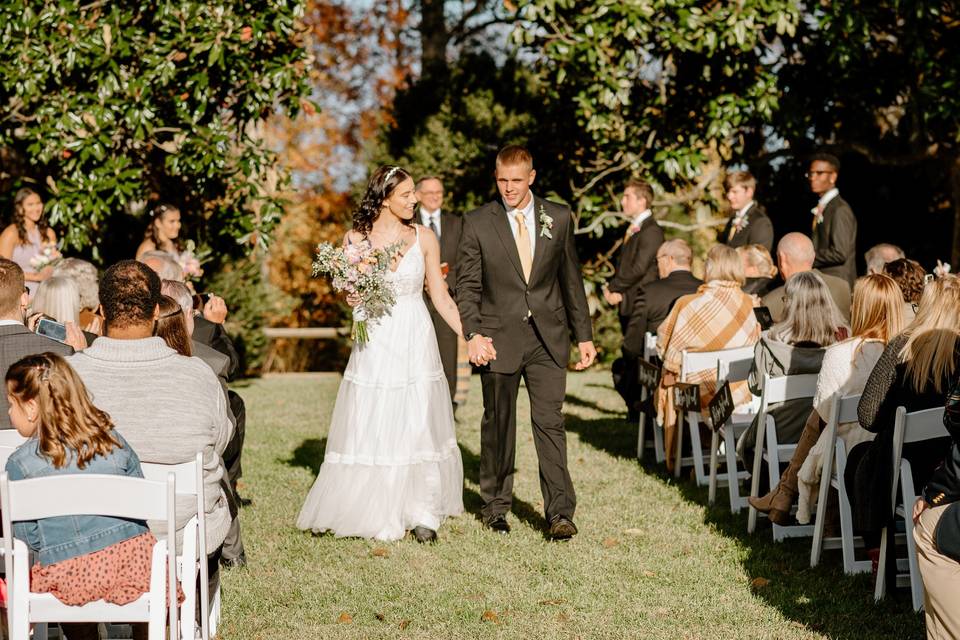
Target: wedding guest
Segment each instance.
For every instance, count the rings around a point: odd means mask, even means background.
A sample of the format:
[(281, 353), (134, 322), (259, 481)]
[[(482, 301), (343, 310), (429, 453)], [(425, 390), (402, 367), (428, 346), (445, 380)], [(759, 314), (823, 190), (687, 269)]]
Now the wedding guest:
[[(106, 270), (100, 282), (101, 304), (106, 323), (106, 335), (84, 351), (69, 357), (68, 361), (104, 410), (110, 414), (118, 430), (135, 449), (143, 462), (176, 464), (194, 461), (197, 452), (202, 452), (206, 505), (207, 548), (210, 553), (211, 581), (215, 587), (219, 577), (217, 559), (232, 518), (221, 482), (224, 472), (221, 456), (232, 434), (226, 402), (216, 375), (199, 359), (184, 357), (152, 335), (159, 313), (161, 281), (154, 272), (141, 263), (125, 259)], [(184, 526), (195, 513), (195, 501), (188, 499), (177, 501), (176, 518), (179, 538)]]
[[(673, 451), (676, 434), (676, 417), (672, 394), (668, 390), (679, 378), (683, 351), (711, 351), (755, 345), (760, 335), (760, 327), (754, 314), (752, 297), (740, 290), (745, 278), (741, 261), (735, 250), (724, 245), (716, 245), (708, 252), (705, 269), (705, 284), (700, 287), (697, 293), (679, 298), (657, 332), (657, 351), (663, 361), (663, 371), (657, 397), (658, 421), (663, 424), (666, 450)], [(686, 382), (699, 384), (701, 404), (705, 408), (716, 392), (716, 368), (686, 374)], [(750, 393), (745, 383), (736, 383), (730, 386), (735, 405), (741, 405), (749, 401)], [(672, 471), (673, 457), (667, 456), (667, 467)]]
[(924, 609), (927, 637), (934, 640), (951, 640), (960, 636), (960, 567), (960, 446), (960, 380), (958, 378), (948, 396), (944, 414), (944, 423), (952, 439), (949, 453), (942, 466), (937, 468), (913, 508), (914, 538), (916, 546), (918, 563), (924, 586)]
[(906, 257), (902, 249), (895, 245), (887, 243), (882, 243), (872, 246), (864, 255), (867, 270), (867, 274), (882, 273), (885, 264)]
[(812, 238), (816, 254), (814, 266), (823, 273), (845, 279), (850, 287), (856, 278), (856, 251), (857, 221), (849, 205), (839, 194), (836, 183), (840, 167), (839, 159), (831, 154), (821, 153), (813, 156), (807, 174), (811, 191), (819, 197), (818, 205), (812, 209), (813, 219), (812, 225), (813, 229)]
[(79, 321), (82, 329), (99, 335), (102, 330), (102, 318), (98, 315), (99, 302), (98, 285), (99, 275), (98, 270), (92, 263), (76, 258), (65, 258), (57, 262), (53, 272), (54, 277), (67, 277), (72, 279), (78, 287), (80, 296), (80, 306)]
[(737, 247), (737, 251), (743, 263), (746, 281), (743, 287), (743, 292), (761, 297), (776, 287), (776, 277), (779, 270), (774, 266), (772, 257), (769, 251), (763, 244), (748, 244)]
[[(869, 375), (888, 341), (902, 330), (903, 319), (899, 286), (889, 277), (881, 274), (871, 274), (857, 280), (854, 288), (851, 319), (852, 338), (829, 345), (823, 355), (812, 411), (807, 419), (793, 455), (778, 484), (765, 496), (748, 498), (749, 503), (760, 512), (768, 513), (771, 521), (781, 525), (788, 524), (791, 507), (799, 497), (797, 519), (802, 525), (808, 523), (818, 490), (825, 451), (829, 444), (824, 433), (835, 399), (861, 393)], [(872, 434), (860, 428), (857, 422), (838, 424), (837, 434), (848, 450), (861, 442), (874, 438)]]
[(55, 232), (50, 228), (43, 210), (43, 203), (38, 193), (30, 188), (20, 188), (14, 198), (13, 223), (7, 226), (0, 234), (0, 257), (16, 262), (21, 268), (31, 295), (35, 292), (38, 284), (52, 275), (54, 269), (48, 264), (42, 264), (60, 255), (56, 248), (57, 239)]
[(763, 206), (754, 201), (756, 180), (748, 171), (738, 171), (729, 174), (725, 180), (726, 198), (731, 207), (732, 214), (718, 240), (727, 245), (735, 248), (754, 244), (763, 246), (769, 254), (773, 247), (774, 232), (772, 223)]
[(618, 311), (622, 334), (625, 334), (634, 306), (635, 299), (643, 294), (644, 285), (654, 281), (658, 276), (656, 257), (657, 248), (665, 241), (663, 231), (654, 218), (650, 208), (654, 196), (652, 187), (645, 181), (638, 179), (631, 179), (626, 183), (621, 200), (622, 213), (631, 219), (613, 278), (603, 290), (603, 294), (608, 304), (618, 306)]
[(137, 256), (137, 261), (146, 265), (152, 269), (164, 280), (184, 281), (184, 276), (183, 271), (178, 262), (167, 252), (160, 250), (148, 250)]
[[(73, 354), (73, 347), (30, 331), (25, 325), (25, 314), (29, 304), (29, 295), (26, 291), (23, 270), (14, 262), (0, 257), (0, 373), (5, 374), (11, 365), (24, 357), (40, 353), (49, 352), (65, 355)], [(11, 429), (11, 424), (8, 412), (8, 402), (6, 393), (0, 393), (0, 429)], [(81, 335), (80, 340), (85, 344)]]
[[(16, 449), (7, 460), (5, 470), (11, 481), (70, 474), (100, 474), (143, 478), (138, 455), (117, 430), (110, 416), (92, 403), (90, 394), (80, 379), (61, 356), (51, 352), (27, 357), (13, 364), (5, 375), (6, 394), (11, 400), (10, 417), (14, 427), (27, 441)], [(78, 606), (98, 600), (124, 606), (150, 591), (153, 548), (157, 541), (144, 521), (96, 515), (46, 518), (14, 522), (15, 536), (26, 543), (37, 558), (30, 571), (30, 592), (51, 593), (64, 604)], [(71, 639), (99, 639), (97, 623), (62, 624)], [(145, 637), (143, 624), (134, 637)], [(178, 588), (178, 601), (183, 602), (183, 593)]]
[[(787, 233), (777, 245), (777, 255), (779, 268), (782, 279), (786, 282), (793, 274), (812, 271), (820, 276), (826, 285), (834, 302), (845, 320), (849, 320), (851, 297), (850, 287), (845, 280), (830, 275), (814, 268), (815, 254), (812, 241), (801, 233)], [(761, 304), (769, 309), (774, 322), (783, 321), (785, 314), (785, 306), (784, 302), (785, 288), (781, 286), (762, 296)]]
[(664, 242), (657, 250), (656, 261), (660, 279), (646, 284), (642, 295), (636, 296), (622, 345), (623, 358), (616, 362), (612, 368), (614, 386), (627, 403), (629, 421), (634, 422), (639, 418), (640, 404), (640, 390), (637, 382), (639, 359), (643, 357), (646, 334), (656, 332), (677, 299), (695, 292), (704, 283), (691, 274), (692, 252), (688, 244), (680, 238)]
[(917, 261), (907, 259), (898, 259), (884, 265), (883, 272), (893, 278), (898, 284), (901, 290), (904, 304), (904, 315), (906, 323), (912, 322), (915, 316), (926, 281), (926, 273)]
[(178, 302), (168, 295), (161, 295), (159, 305), (159, 316), (156, 322), (154, 334), (163, 339), (167, 345), (181, 355), (189, 357), (193, 356), (190, 337), (187, 327), (187, 321), (183, 310)]
[[(874, 440), (856, 445), (848, 454), (845, 481), (852, 508), (854, 531), (864, 537), (864, 544), (875, 568), (880, 560), (879, 549), (882, 529), (890, 523), (893, 515), (890, 498), (893, 474), (891, 463), (895, 414), (898, 407), (903, 406), (910, 412), (941, 406), (953, 380), (960, 371), (960, 282), (956, 276), (950, 275), (928, 283), (924, 290), (916, 317), (905, 331), (890, 341), (867, 380), (858, 409), (859, 425), (877, 435)], [(902, 457), (910, 461), (916, 488), (925, 486), (936, 468), (949, 452), (949, 439), (940, 439), (904, 444)]]
[[(748, 380), (751, 393), (756, 396), (762, 395), (764, 373), (773, 377), (819, 373), (826, 348), (848, 337), (849, 330), (844, 319), (836, 307), (822, 278), (814, 272), (808, 271), (792, 275), (785, 284), (784, 319), (769, 329), (756, 345), (754, 361)], [(776, 420), (777, 441), (782, 444), (797, 443), (811, 408), (810, 399), (796, 399), (768, 405), (768, 414)], [(758, 423), (756, 418), (738, 441), (738, 452), (749, 467), (752, 463)]]
[[(431, 229), (440, 241), (440, 249), (441, 269), (446, 269), (445, 281), (451, 296), (455, 296), (457, 271), (456, 267), (457, 257), (462, 230), (462, 217), (443, 208), (444, 187), (440, 179), (430, 175), (417, 181), (415, 194), (420, 205), (420, 223)], [(432, 319), (445, 375), (449, 386), (452, 403), (456, 390), (458, 342), (458, 337), (449, 327), (433, 306), (426, 291), (424, 297)]]
[(181, 249), (178, 238), (181, 227), (181, 212), (177, 207), (164, 203), (160, 203), (150, 211), (150, 221), (144, 233), (144, 239), (139, 245), (135, 255), (138, 259), (146, 252), (155, 250), (165, 252), (177, 260)]
[(41, 283), (31, 301), (29, 314), (43, 314), (60, 323), (72, 322), (79, 326), (80, 302), (80, 292), (75, 282), (70, 278), (54, 276)]

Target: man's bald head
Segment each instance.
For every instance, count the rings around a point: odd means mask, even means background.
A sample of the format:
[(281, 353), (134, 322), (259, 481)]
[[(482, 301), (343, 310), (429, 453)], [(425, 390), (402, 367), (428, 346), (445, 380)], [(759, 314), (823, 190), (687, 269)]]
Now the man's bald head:
[(784, 281), (794, 274), (811, 270), (815, 259), (815, 252), (813, 244), (809, 237), (800, 233), (794, 232), (785, 235), (778, 244), (777, 249), (778, 265)]

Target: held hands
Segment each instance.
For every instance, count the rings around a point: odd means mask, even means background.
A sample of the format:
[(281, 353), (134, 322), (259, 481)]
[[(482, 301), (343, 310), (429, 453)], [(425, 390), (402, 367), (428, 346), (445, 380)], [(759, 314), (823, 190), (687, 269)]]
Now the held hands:
[(480, 335), (476, 335), (467, 343), (469, 360), (473, 364), (479, 366), (486, 366), (490, 361), (495, 360), (497, 355), (492, 343), (492, 339), (488, 337)]
[(611, 292), (605, 284), (602, 289), (602, 292), (605, 300), (609, 305), (614, 306), (618, 305), (622, 301), (623, 297), (621, 293)]
[(919, 497), (914, 505), (912, 514), (912, 518), (914, 525), (916, 525), (921, 515), (929, 506), (925, 499), (923, 497)]
[(596, 359), (597, 353), (596, 349), (592, 341), (578, 343), (578, 347), (580, 354), (580, 361), (575, 365), (575, 369), (578, 371), (584, 370), (592, 365)]

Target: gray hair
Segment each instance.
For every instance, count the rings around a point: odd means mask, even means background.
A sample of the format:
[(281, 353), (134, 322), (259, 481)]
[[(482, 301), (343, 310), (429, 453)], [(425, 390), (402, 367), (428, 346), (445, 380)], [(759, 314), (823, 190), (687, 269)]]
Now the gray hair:
[(73, 280), (79, 290), (81, 309), (95, 310), (99, 305), (99, 275), (96, 266), (89, 262), (78, 258), (65, 258), (57, 263), (54, 268), (53, 275), (67, 277)]
[(895, 260), (902, 259), (906, 257), (902, 249), (895, 245), (887, 243), (880, 243), (870, 248), (865, 254), (865, 260), (868, 274), (875, 273), (883, 273), (883, 268), (886, 264)]
[(162, 282), (161, 293), (175, 300), (180, 306), (185, 314), (193, 314), (193, 297), (189, 289), (183, 282), (165, 279)]
[(837, 341), (836, 329), (847, 326), (824, 281), (820, 275), (811, 271), (795, 273), (787, 279), (784, 289), (784, 320), (770, 329), (769, 337), (786, 343), (813, 342), (825, 348)]
[(662, 243), (660, 249), (663, 255), (671, 257), (678, 266), (686, 267), (690, 268), (692, 261), (692, 251), (688, 243), (682, 239), (677, 238), (666, 241)]
[(79, 288), (73, 279), (65, 276), (58, 277), (54, 276), (40, 283), (36, 293), (31, 303), (31, 313), (42, 313), (61, 323), (70, 322), (79, 325), (80, 299), (80, 293)]
[[(183, 271), (178, 262), (167, 252), (160, 250), (151, 250), (145, 252), (138, 257), (136, 261), (146, 264), (156, 271), (162, 280), (171, 280), (181, 282), (184, 280), (184, 276)], [(159, 268), (150, 265), (148, 261), (154, 261), (159, 263)]]

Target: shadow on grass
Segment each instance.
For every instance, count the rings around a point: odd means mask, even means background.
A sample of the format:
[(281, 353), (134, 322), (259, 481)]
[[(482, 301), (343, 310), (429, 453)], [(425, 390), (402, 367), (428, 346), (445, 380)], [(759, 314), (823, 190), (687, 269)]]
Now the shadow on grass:
[(318, 474), (324, 457), (326, 445), (326, 438), (311, 438), (305, 440), (298, 445), (290, 458), (278, 460), (281, 462), (290, 466), (297, 467), (302, 467), (310, 470), (314, 475)]
[(567, 414), (565, 418), (565, 427), (568, 432), (577, 434), (581, 441), (612, 456), (619, 458), (635, 458), (636, 450), (636, 426), (629, 423), (622, 417), (608, 417), (596, 419), (583, 419), (575, 415)]

